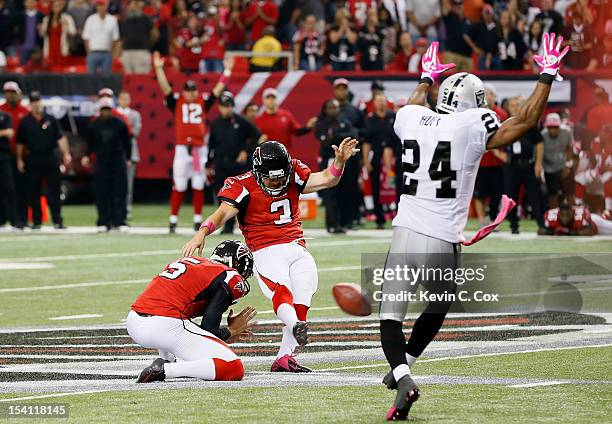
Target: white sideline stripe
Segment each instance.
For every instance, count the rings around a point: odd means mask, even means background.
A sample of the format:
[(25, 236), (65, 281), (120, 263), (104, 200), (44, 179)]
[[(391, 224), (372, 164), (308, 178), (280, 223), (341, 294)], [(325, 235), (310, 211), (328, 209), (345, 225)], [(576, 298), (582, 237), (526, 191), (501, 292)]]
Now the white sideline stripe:
[(81, 315), (60, 316), (47, 318), (50, 320), (66, 320), (79, 319), (83, 319), (94, 318), (103, 317), (103, 315), (101, 314), (79, 314)]
[(63, 397), (67, 396), (87, 394), (107, 392), (112, 391), (105, 389), (103, 390), (93, 390), (73, 392), (62, 393), (58, 393), (43, 395), (14, 398), (4, 399), (0, 399), (0, 402), (9, 402), (30, 400), (39, 399), (50, 398)]
[[(0, 289), (0, 293), (15, 292), (24, 292), (46, 290), (88, 287), (96, 286), (117, 285), (128, 285), (149, 283), (152, 279), (136, 279), (132, 280), (101, 281), (95, 282), (78, 283), (55, 285), (50, 285), (30, 287), (22, 287), (6, 288)], [(322, 268), (318, 270), (319, 273), (330, 272), (339, 272), (343, 271), (356, 270), (360, 269), (360, 266), (348, 266), (346, 267), (340, 267)], [(265, 313), (274, 313), (274, 311), (263, 311), (258, 313), (260, 314)], [(335, 309), (338, 307), (328, 307), (319, 310)], [(310, 310), (317, 310), (315, 307)]]
[(50, 269), (55, 268), (55, 265), (48, 263), (12, 263), (0, 263), (0, 271), (11, 270), (24, 270), (45, 269)]
[(556, 385), (567, 384), (570, 382), (564, 381), (544, 381), (540, 382), (537, 382), (521, 384), (509, 385), (505, 387), (518, 388), (528, 388), (532, 387), (549, 386)]
[[(65, 255), (38, 257), (1, 258), (0, 263), (25, 262), (47, 262), (71, 260), (75, 260), (124, 257), (152, 256), (165, 255), (173, 255), (178, 258), (180, 255), (180, 250), (178, 247), (175, 249), (155, 250), (134, 252), (124, 252), (102, 253), (87, 254)], [(354, 240), (343, 240), (325, 241), (311, 242), (307, 244), (307, 248), (332, 247), (365, 244), (387, 244), (391, 241), (387, 239), (374, 239), (363, 238)], [(206, 252), (212, 252), (212, 248), (207, 247), (203, 250)]]
[(278, 97), (277, 101), (280, 106), (286, 98), (293, 89), (301, 79), (305, 73), (305, 71), (291, 71), (287, 72), (281, 81), (276, 88), (278, 93)]
[[(566, 350), (590, 348), (608, 347), (612, 346), (612, 342), (607, 344), (601, 344), (577, 346), (571, 346), (552, 348), (543, 348), (523, 350), (519, 351), (501, 352), (455, 356), (449, 357), (443, 357), (418, 360), (418, 363), (423, 363), (444, 361), (448, 360), (465, 359), (481, 357), (499, 356), (506, 355), (529, 353), (533, 353), (549, 351)], [(341, 367), (317, 370), (321, 372), (341, 370), (360, 369), (384, 367), (388, 367), (389, 363), (379, 363), (377, 364), (373, 364), (354, 366)]]

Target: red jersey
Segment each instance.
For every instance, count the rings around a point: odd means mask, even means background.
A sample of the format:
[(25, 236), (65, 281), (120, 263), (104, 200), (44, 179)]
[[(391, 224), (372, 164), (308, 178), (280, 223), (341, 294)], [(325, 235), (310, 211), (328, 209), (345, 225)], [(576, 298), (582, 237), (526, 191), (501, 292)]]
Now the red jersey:
[(566, 234), (570, 232), (577, 232), (590, 226), (594, 226), (592, 221), (590, 212), (582, 206), (578, 206), (573, 208), (574, 217), (570, 228), (561, 226), (558, 219), (559, 208), (550, 209), (545, 213), (544, 218), (545, 227), (555, 232), (555, 234)]
[(276, 197), (271, 196), (261, 189), (251, 171), (238, 176), (226, 179), (224, 184), (218, 194), (218, 199), (228, 203), (239, 210), (238, 219), (241, 231), (249, 248), (254, 251), (273, 245), (289, 243), (303, 238), (302, 225), (299, 208), (299, 196), (305, 187), (311, 172), (307, 165), (293, 158), (292, 163), (293, 170), (287, 191), (283, 195)]
[(9, 148), (12, 154), (15, 154), (16, 139), (16, 135), (21, 119), (29, 114), (29, 109), (22, 105), (18, 103), (14, 108), (5, 102), (4, 104), (0, 105), (0, 110), (10, 115), (12, 123), (12, 127), (15, 133), (14, 136), (9, 139)]
[(215, 19), (207, 19), (204, 23), (204, 42), (202, 46), (202, 57), (205, 59), (212, 59), (223, 60), (224, 54), (225, 52), (223, 39), (219, 32), (219, 22)]
[(352, 17), (354, 22), (357, 29), (359, 29), (364, 26), (367, 18), (367, 13), (369, 9), (376, 6), (376, 0), (349, 0), (345, 3), (347, 3), (348, 9)]
[[(202, 57), (202, 41), (198, 34), (192, 32), (186, 28), (182, 28), (177, 37), (177, 41), (179, 48), (177, 54), (180, 64), (181, 69), (197, 72), (199, 69), (199, 63)], [(186, 46), (187, 43), (193, 39), (198, 39), (200, 42), (191, 47)]]
[[(361, 104), (361, 107), (364, 111), (365, 115), (367, 115), (375, 112), (374, 107), (373, 100), (370, 100), (366, 102)], [(395, 107), (395, 106), (393, 102), (389, 100), (387, 100), (387, 109), (393, 111)]]
[(162, 272), (151, 280), (149, 284), (132, 305), (132, 310), (146, 314), (183, 319), (187, 319), (203, 315), (204, 310), (214, 294), (212, 289), (217, 290), (215, 283), (225, 282), (229, 286), (232, 298), (236, 300), (244, 296), (248, 291), (248, 285), (236, 270), (204, 258), (198, 258), (186, 257), (175, 262), (168, 264)]
[(251, 24), (251, 40), (254, 42), (262, 37), (264, 28), (269, 25), (273, 25), (279, 19), (279, 11), (278, 7), (274, 1), (270, 0), (261, 1), (253, 0), (248, 5), (245, 12), (246, 19), (249, 19), (256, 15), (257, 7), (261, 8), (263, 12), (266, 16), (274, 21), (272, 24), (268, 23), (258, 16)]
[(292, 135), (297, 135), (301, 133), (300, 130), (301, 126), (290, 111), (279, 108), (273, 115), (265, 111), (255, 119), (255, 124), (262, 134), (266, 134), (269, 140), (277, 141), (281, 143), (290, 150), (292, 138)]
[(207, 94), (203, 95), (194, 102), (187, 102), (180, 93), (170, 93), (166, 98), (166, 106), (174, 112), (176, 137), (176, 144), (181, 145), (187, 145), (200, 146), (204, 144), (204, 140), (207, 129), (206, 126), (206, 113), (212, 104), (211, 99)]

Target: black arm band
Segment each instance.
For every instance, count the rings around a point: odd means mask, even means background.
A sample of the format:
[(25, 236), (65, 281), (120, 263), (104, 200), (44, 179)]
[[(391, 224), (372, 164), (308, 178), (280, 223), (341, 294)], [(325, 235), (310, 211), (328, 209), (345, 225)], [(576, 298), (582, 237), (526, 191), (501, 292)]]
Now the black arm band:
[(552, 85), (552, 83), (555, 77), (553, 75), (542, 73), (544, 74), (540, 74), (540, 76), (538, 82), (548, 85)]
[(433, 85), (434, 81), (430, 78), (428, 77), (424, 77), (419, 80), (419, 84), (420, 84), (424, 83), (429, 85)]

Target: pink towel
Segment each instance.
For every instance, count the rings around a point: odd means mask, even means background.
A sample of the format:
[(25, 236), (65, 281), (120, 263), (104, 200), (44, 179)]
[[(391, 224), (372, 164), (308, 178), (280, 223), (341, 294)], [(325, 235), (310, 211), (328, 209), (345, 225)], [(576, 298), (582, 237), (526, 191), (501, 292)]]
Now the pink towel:
[(491, 233), (505, 218), (510, 210), (516, 205), (515, 201), (510, 198), (504, 194), (501, 200), (502, 205), (501, 209), (496, 218), (492, 223), (482, 228), (468, 241), (461, 242), (463, 245), (468, 246), (473, 244), (483, 239)]
[(193, 169), (195, 173), (199, 173), (202, 171), (200, 159), (199, 154), (199, 147), (195, 145), (192, 149), (193, 167)]

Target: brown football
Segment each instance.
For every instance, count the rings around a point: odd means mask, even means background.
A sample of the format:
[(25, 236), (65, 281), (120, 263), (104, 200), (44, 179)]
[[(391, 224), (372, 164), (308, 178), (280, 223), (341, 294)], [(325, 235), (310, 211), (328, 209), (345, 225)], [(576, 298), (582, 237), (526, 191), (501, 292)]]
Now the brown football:
[(333, 286), (332, 291), (335, 300), (341, 310), (350, 315), (359, 316), (368, 316), (373, 312), (370, 304), (365, 297), (359, 285), (352, 283), (339, 283)]

